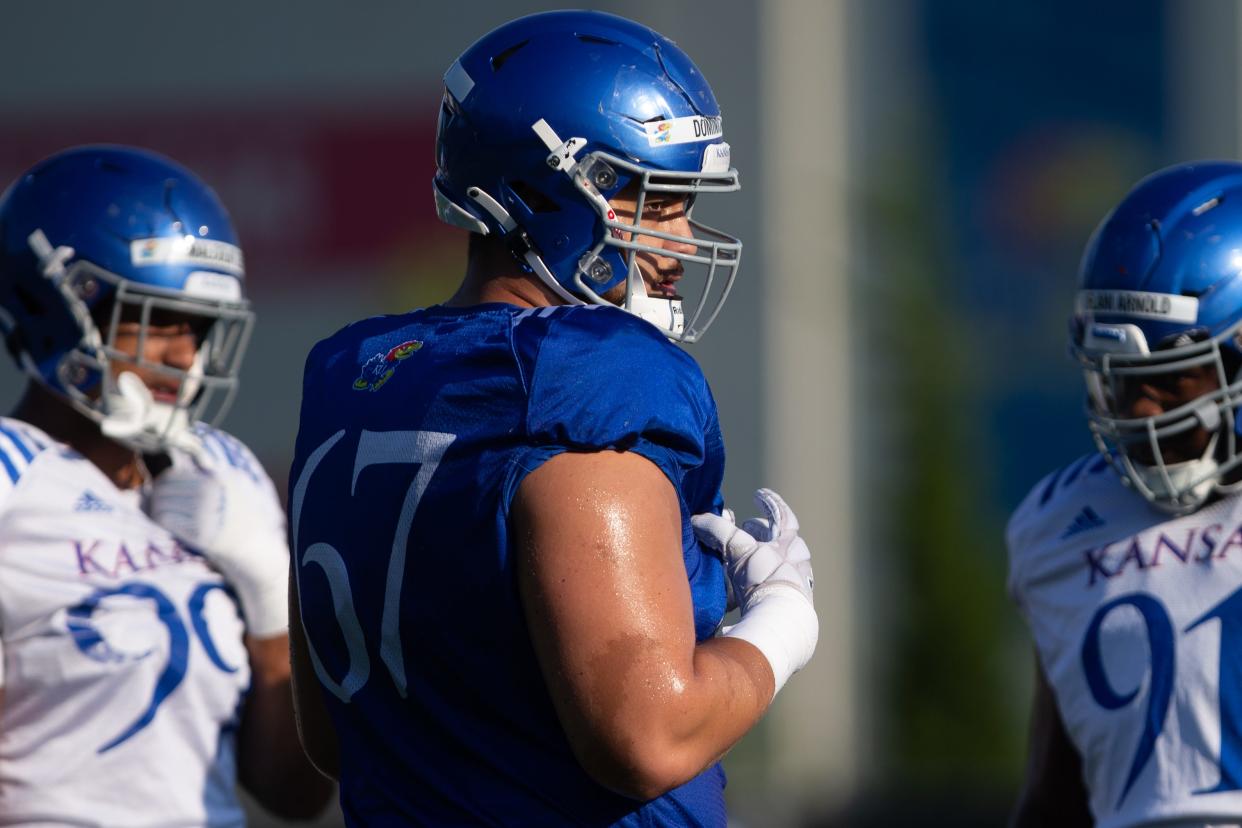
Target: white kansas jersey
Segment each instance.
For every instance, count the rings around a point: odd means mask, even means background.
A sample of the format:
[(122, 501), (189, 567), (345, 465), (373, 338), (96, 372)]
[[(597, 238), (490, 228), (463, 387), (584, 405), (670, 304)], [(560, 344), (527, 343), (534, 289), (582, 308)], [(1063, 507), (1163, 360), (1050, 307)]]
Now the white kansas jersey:
[(1039, 483), (1020, 506), (1009, 524), (1010, 590), (1026, 618), (1066, 730), (1081, 756), (1091, 809), (1099, 828), (1116, 828), (1172, 822), (1198, 825), (1242, 822), (1242, 495), (1223, 498), (1185, 517), (1171, 518), (1125, 487), (1099, 454), (1082, 458)]
[[(89, 460), (25, 423), (0, 417), (0, 637), (3, 701), (0, 711), (0, 825), (79, 826), (230, 826), (244, 824), (235, 794), (234, 733), (250, 674), (238, 607), (219, 573), (144, 514), (140, 492), (119, 490)], [(219, 472), (245, 475), (279, 512), (272, 485), (243, 446), (219, 431), (199, 430)]]

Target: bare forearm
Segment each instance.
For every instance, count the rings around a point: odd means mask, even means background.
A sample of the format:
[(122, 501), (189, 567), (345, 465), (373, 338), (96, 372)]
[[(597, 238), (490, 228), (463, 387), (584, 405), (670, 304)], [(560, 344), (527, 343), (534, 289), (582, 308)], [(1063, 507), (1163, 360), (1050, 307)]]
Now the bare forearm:
[(259, 802), (274, 813), (287, 818), (312, 818), (321, 812), (332, 792), (332, 783), (316, 771), (304, 754), (299, 743), (294, 715), (289, 661), (288, 638), (284, 635), (265, 639), (246, 639), (252, 667), (252, 682), (238, 739), (239, 780)]
[(1010, 821), (1011, 828), (1036, 828), (1047, 824), (1067, 828), (1090, 828), (1094, 823), (1088, 808), (1088, 796), (1083, 779), (1081, 758), (1068, 735), (1050, 686), (1037, 658), (1035, 668), (1035, 690), (1032, 706), (1027, 767), (1024, 785)]

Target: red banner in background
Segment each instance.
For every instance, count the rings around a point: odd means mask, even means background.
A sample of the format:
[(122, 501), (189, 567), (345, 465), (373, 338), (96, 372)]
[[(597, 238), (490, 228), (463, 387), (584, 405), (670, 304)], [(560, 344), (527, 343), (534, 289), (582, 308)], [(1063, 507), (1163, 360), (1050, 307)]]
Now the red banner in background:
[(86, 143), (124, 143), (164, 153), (194, 170), (217, 191), (230, 211), (241, 238), (253, 290), (288, 289), (347, 273), (365, 282), (377, 278), (382, 264), (410, 251), (431, 251), (460, 236), (435, 219), (431, 180), (434, 172), (434, 98), (415, 103), (388, 101), (346, 109), (276, 108), (232, 109), (222, 106), (140, 112), (123, 116), (112, 113), (67, 118), (41, 117), (0, 125), (0, 188), (36, 161), (67, 146)]

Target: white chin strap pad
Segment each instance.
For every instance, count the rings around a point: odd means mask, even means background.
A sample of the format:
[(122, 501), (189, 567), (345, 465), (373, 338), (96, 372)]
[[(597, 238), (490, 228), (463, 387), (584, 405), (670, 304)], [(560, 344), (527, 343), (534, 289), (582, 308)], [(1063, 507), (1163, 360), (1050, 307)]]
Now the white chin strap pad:
[(627, 290), (626, 309), (671, 335), (678, 336), (684, 332), (684, 319), (682, 300), (649, 296), (644, 289), (640, 292)]
[(156, 402), (148, 388), (136, 374), (127, 371), (120, 374), (115, 383), (116, 389), (105, 394), (104, 407), (106, 413), (100, 422), (101, 432), (106, 436), (141, 451), (158, 450), (178, 442), (187, 432), (189, 423), (187, 413), (177, 406)]
[(105, 393), (105, 414), (101, 422), (101, 430), (105, 436), (118, 440), (127, 441), (141, 432), (154, 412), (155, 403), (150, 391), (144, 383), (132, 372), (124, 372), (116, 379), (115, 390)]
[(1133, 463), (1134, 472), (1141, 482), (1159, 501), (1177, 501), (1180, 495), (1187, 492), (1192, 493), (1195, 503), (1201, 503), (1209, 496), (1217, 482), (1213, 474), (1219, 465), (1215, 458), (1215, 451), (1219, 435), (1214, 433), (1203, 455), (1198, 459), (1164, 465), (1163, 472), (1159, 466), (1144, 466)]

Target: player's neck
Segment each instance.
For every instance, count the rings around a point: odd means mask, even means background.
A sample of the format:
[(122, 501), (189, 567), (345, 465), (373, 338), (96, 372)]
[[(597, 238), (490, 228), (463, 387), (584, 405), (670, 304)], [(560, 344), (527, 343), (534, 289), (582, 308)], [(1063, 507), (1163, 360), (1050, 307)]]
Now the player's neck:
[(444, 303), (449, 306), (462, 307), (488, 303), (505, 303), (523, 307), (542, 307), (562, 303), (531, 276), (499, 276), (484, 280), (472, 280), (468, 277), (464, 280), (451, 298)]
[(523, 272), (502, 240), (473, 235), (470, 241), (466, 273), (462, 282), (455, 293), (445, 304), (449, 306), (459, 307), (496, 302), (511, 304), (523, 307), (542, 307), (562, 304), (561, 300), (534, 274)]
[(30, 382), (11, 416), (42, 430), (55, 439), (66, 444), (97, 466), (119, 489), (137, 488), (146, 477), (139, 453), (106, 437), (100, 432), (98, 424), (83, 415), (54, 393), (35, 382)]

